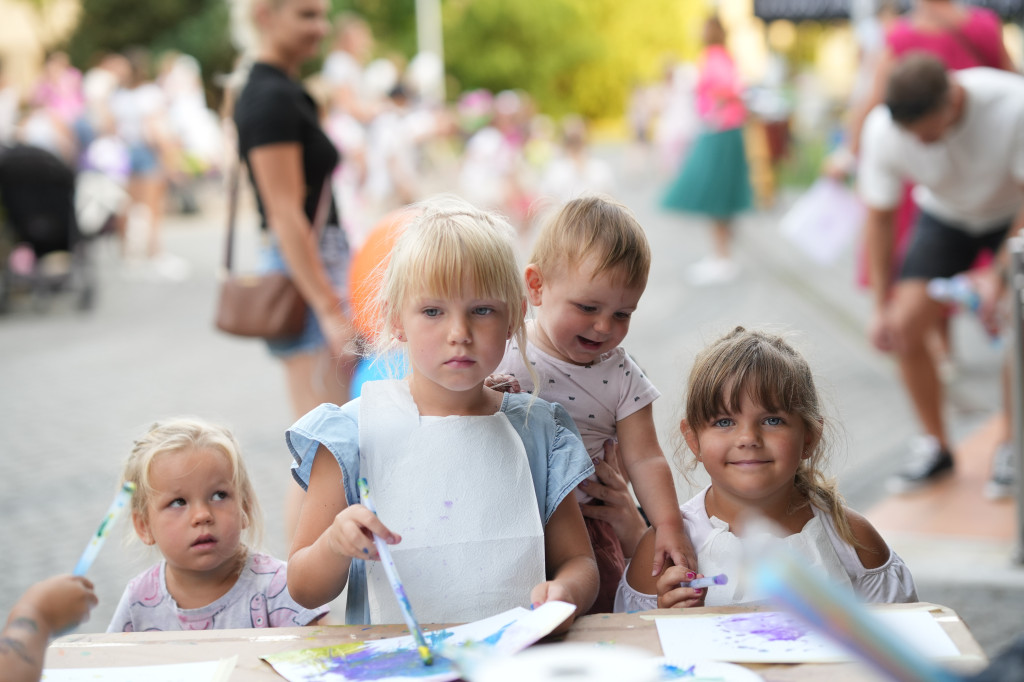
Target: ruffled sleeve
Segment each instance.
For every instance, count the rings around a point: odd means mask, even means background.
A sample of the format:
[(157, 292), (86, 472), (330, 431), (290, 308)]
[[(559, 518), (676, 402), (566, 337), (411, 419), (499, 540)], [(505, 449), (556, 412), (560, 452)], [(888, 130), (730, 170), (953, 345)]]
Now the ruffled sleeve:
[(854, 589), (858, 596), (864, 601), (870, 603), (906, 603), (919, 601), (914, 580), (910, 571), (900, 556), (890, 548), (890, 557), (882, 566), (872, 569), (864, 568), (857, 576), (851, 576)]
[(522, 439), (530, 464), (535, 490), (543, 521), (545, 525), (560, 503), (583, 480), (593, 473), (594, 467), (580, 437), (576, 426), (566, 410), (557, 403), (550, 403), (529, 394), (513, 394), (505, 393), (503, 400), (502, 410)]
[(626, 577), (626, 572), (624, 571), (620, 579), (616, 593), (613, 610), (616, 613), (627, 613), (657, 609), (657, 595), (640, 593), (628, 584)]
[(342, 470), (347, 503), (351, 505), (358, 502), (357, 479), (359, 475), (358, 398), (342, 406), (326, 403), (321, 405), (300, 418), (285, 434), (286, 443), (294, 459), (291, 469), (293, 477), (303, 488), (307, 489), (314, 457), (320, 444), (332, 453)]
[(551, 403), (552, 413), (554, 421), (554, 435), (551, 448), (548, 454), (548, 517), (557, 507), (559, 503), (585, 479), (594, 473), (594, 466), (589, 454), (583, 445), (581, 437), (573, 420), (566, 409), (558, 403)]

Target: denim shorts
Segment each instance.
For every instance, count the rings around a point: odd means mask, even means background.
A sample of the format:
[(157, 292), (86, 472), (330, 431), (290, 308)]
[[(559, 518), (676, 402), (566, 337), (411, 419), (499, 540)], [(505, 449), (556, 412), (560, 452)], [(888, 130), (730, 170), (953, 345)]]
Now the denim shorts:
[[(350, 257), (348, 244), (344, 231), (336, 226), (329, 225), (322, 231), (319, 253), (327, 274), (347, 313), (348, 287), (348, 274)], [(284, 359), (301, 353), (309, 353), (317, 351), (325, 347), (326, 341), (313, 310), (308, 308), (304, 329), (298, 336), (280, 339), (266, 340), (269, 351), (273, 356)], [(262, 250), (260, 268), (261, 272), (289, 272), (278, 245), (276, 237), (269, 233), (267, 243)]]
[(146, 176), (154, 174), (159, 171), (159, 160), (154, 149), (143, 143), (130, 144), (129, 152), (132, 176)]

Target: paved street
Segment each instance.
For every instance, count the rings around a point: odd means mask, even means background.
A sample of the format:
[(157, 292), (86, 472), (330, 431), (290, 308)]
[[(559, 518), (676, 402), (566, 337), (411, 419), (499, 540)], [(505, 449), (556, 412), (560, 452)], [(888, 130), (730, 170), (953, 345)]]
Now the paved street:
[[(0, 615), (34, 580), (71, 569), (115, 492), (119, 469), (133, 439), (156, 418), (193, 413), (231, 426), (239, 436), (266, 514), (266, 549), (286, 557), (281, 519), (281, 494), (290, 480), (282, 432), (290, 422), (282, 372), (259, 343), (226, 337), (212, 328), (217, 264), (222, 251), (222, 208), (215, 192), (206, 195), (201, 216), (171, 216), (165, 224), (167, 248), (189, 260), (193, 275), (185, 282), (173, 283), (125, 277), (112, 242), (97, 244), (95, 255), (102, 271), (97, 308), (88, 315), (74, 311), (66, 297), (57, 297), (48, 313), (37, 313), (24, 303), (0, 320), (0, 447), (7, 470), (0, 480), (0, 543), (7, 555), (0, 577)], [(835, 429), (835, 468), (850, 505), (865, 511), (885, 497), (880, 482), (901, 463), (905, 442), (916, 430), (891, 361), (873, 351), (863, 337), (869, 299), (854, 286), (852, 249), (835, 267), (817, 267), (778, 233), (777, 220), (787, 201), (742, 220), (738, 247), (745, 271), (734, 284), (698, 290), (685, 283), (685, 268), (709, 250), (704, 224), (661, 212), (655, 203), (662, 181), (649, 170), (635, 170), (615, 148), (602, 151), (615, 161), (621, 179), (619, 197), (633, 209), (648, 230), (655, 256), (650, 282), (625, 345), (663, 391), (654, 411), (665, 452), (679, 465), (676, 437), (685, 377), (696, 350), (736, 324), (789, 330), (817, 373)], [(951, 605), (964, 617), (990, 655), (1024, 628), (1024, 582), (1018, 569), (1003, 566), (985, 586), (944, 580), (941, 558), (913, 565), (922, 599)], [(960, 314), (953, 327), (958, 373), (950, 388), (953, 441), (960, 441), (997, 409), (1000, 350), (989, 344), (971, 318)], [(119, 542), (133, 535), (122, 521), (91, 571), (101, 602), (84, 630), (104, 630), (127, 579), (157, 558), (139, 543)], [(692, 485), (679, 479), (680, 499), (685, 499)], [(244, 220), (246, 243), (252, 245), (251, 221)]]

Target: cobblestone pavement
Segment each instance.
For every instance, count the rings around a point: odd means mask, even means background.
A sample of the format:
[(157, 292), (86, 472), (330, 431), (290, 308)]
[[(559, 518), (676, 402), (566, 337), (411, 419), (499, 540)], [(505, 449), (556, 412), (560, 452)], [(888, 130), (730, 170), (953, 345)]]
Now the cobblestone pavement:
[[(121, 463), (134, 437), (156, 419), (178, 414), (195, 414), (230, 425), (240, 439), (266, 514), (266, 549), (279, 556), (287, 555), (280, 512), (290, 463), (281, 435), (290, 421), (282, 371), (258, 343), (217, 334), (212, 325), (217, 265), (222, 249), (222, 204), (211, 191), (199, 216), (170, 216), (165, 223), (166, 246), (189, 261), (193, 273), (185, 282), (156, 281), (122, 269), (112, 240), (93, 245), (102, 278), (96, 308), (90, 313), (75, 312), (66, 296), (56, 296), (45, 313), (22, 302), (0, 321), (0, 445), (6, 470), (0, 481), (0, 545), (9, 553), (0, 572), (0, 613), (5, 613), (25, 587), (46, 575), (70, 571), (113, 496)], [(776, 224), (787, 202), (746, 216), (738, 225), (742, 276), (732, 284), (701, 289), (686, 284), (685, 268), (709, 250), (707, 229), (702, 223), (659, 211), (655, 202), (664, 180), (614, 147), (606, 150), (623, 179), (618, 194), (648, 229), (655, 256), (650, 281), (625, 344), (663, 392), (654, 412), (666, 452), (674, 459), (682, 389), (693, 355), (707, 342), (737, 324), (789, 330), (815, 370), (837, 429), (835, 469), (850, 505), (863, 509), (882, 498), (881, 481), (900, 464), (905, 443), (916, 426), (890, 360), (872, 351), (863, 334), (869, 300), (853, 284), (853, 249), (831, 268), (817, 267), (780, 235)], [(957, 608), (991, 655), (1023, 627), (1024, 586), (947, 584), (922, 565), (921, 597)], [(999, 356), (968, 317), (955, 320), (954, 341), (960, 371), (950, 389), (953, 440), (965, 436), (997, 407)], [(101, 601), (84, 631), (104, 630), (126, 581), (156, 558), (143, 545), (119, 540), (131, 537), (130, 524), (121, 521), (91, 571)], [(243, 254), (254, 241), (252, 228), (243, 228)], [(684, 500), (693, 486), (679, 478), (680, 497)]]

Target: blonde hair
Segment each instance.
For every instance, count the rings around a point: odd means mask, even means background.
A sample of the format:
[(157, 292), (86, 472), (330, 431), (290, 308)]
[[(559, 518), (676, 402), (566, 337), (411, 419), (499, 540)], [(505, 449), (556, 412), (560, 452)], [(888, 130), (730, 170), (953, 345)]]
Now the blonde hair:
[(266, 4), (273, 8), (278, 8), (288, 0), (226, 0), (229, 6), (229, 30), (231, 42), (239, 53), (233, 71), (226, 77), (224, 85), (230, 102), (236, 99), (248, 80), (249, 74), (260, 50), (260, 32), (256, 22), (255, 11), (258, 4)]
[(147, 515), (147, 510), (155, 489), (150, 476), (151, 465), (157, 457), (179, 455), (194, 451), (205, 450), (220, 453), (226, 457), (232, 469), (232, 481), (245, 522), (242, 550), (259, 547), (262, 541), (263, 527), (262, 513), (236, 439), (227, 428), (192, 417), (178, 417), (155, 423), (136, 441), (123, 467), (121, 483), (132, 482), (137, 488), (131, 499), (131, 512), (145, 519)]
[(624, 286), (642, 286), (646, 284), (651, 262), (650, 246), (643, 229), (631, 211), (624, 205), (608, 197), (594, 194), (573, 199), (562, 206), (542, 227), (529, 260), (546, 276), (562, 271), (592, 255), (598, 260), (594, 275), (609, 272), (620, 274)]
[(426, 292), (442, 298), (454, 298), (461, 295), (465, 285), (474, 287), (479, 295), (499, 299), (508, 306), (512, 336), (517, 341), (527, 367), (531, 367), (526, 358), (526, 331), (523, 310), (527, 298), (524, 281), (516, 261), (513, 244), (514, 230), (506, 220), (497, 214), (481, 210), (454, 196), (441, 195), (412, 207), (419, 212), (407, 224), (397, 238), (381, 275), (377, 304), (377, 354), (383, 357), (399, 344), (390, 334), (399, 322), (400, 311), (412, 296)]
[[(795, 476), (795, 486), (801, 497), (830, 515), (841, 538), (855, 547), (860, 546), (851, 529), (835, 479), (822, 473), (830, 450), (819, 398), (811, 369), (803, 356), (780, 336), (737, 326), (734, 330), (711, 344), (697, 355), (689, 376), (685, 414), (690, 430), (699, 438), (699, 432), (714, 419), (722, 415), (739, 411), (744, 394), (767, 410), (787, 412), (798, 416), (814, 438), (814, 448), (807, 458), (801, 460)], [(696, 466), (696, 459), (691, 459), (687, 468), (692, 471)]]

